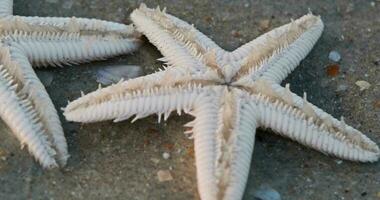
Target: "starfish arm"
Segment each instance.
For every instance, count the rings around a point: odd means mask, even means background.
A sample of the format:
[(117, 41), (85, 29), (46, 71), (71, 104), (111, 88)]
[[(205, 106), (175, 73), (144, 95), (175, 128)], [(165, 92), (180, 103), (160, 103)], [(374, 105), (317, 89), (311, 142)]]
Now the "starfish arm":
[(6, 25), (13, 24), (18, 25), (14, 28), (20, 29), (26, 29), (34, 27), (38, 27), (43, 28), (44, 26), (53, 27), (57, 29), (62, 31), (73, 32), (94, 32), (98, 34), (105, 33), (109, 34), (111, 33), (123, 35), (128, 35), (137, 34), (134, 29), (132, 25), (124, 25), (124, 24), (95, 19), (87, 18), (65, 17), (40, 17), (34, 16), (30, 17), (20, 16), (13, 16), (13, 0), (3, 0), (0, 4), (0, 23), (4, 32), (4, 27), (9, 27)]
[(0, 66), (0, 115), (4, 121), (9, 127), (18, 140), (21, 142), (22, 147), (26, 145), (29, 151), (44, 168), (50, 168), (58, 166), (54, 158), (55, 150), (51, 148), (51, 143), (47, 139), (45, 135), (45, 131), (43, 128), (43, 124), (37, 120), (38, 115), (32, 107), (32, 103), (23, 95), (14, 90), (17, 88), (6, 68), (4, 66)]
[(251, 97), (252, 101), (256, 103), (261, 117), (259, 121), (260, 126), (271, 129), (278, 133), (307, 146), (311, 147), (321, 152), (341, 158), (355, 161), (368, 162), (372, 162), (377, 161), (380, 155), (380, 151), (377, 145), (367, 137), (359, 131), (346, 124), (343, 120), (339, 121), (327, 113), (310, 103), (306, 99), (306, 93), (302, 98), (291, 92), (288, 85), (284, 88), (277, 84), (272, 84), (267, 82), (265, 87), (257, 87)]
[(214, 91), (208, 91), (207, 95), (202, 96), (195, 102), (192, 114), (196, 117), (194, 121), (189, 123), (193, 127), (197, 173), (198, 188), (201, 198), (207, 200), (226, 200), (241, 199), (243, 195), (250, 167), (251, 157), (253, 152), (257, 118), (255, 114), (254, 105), (241, 99), (236, 92), (224, 90), (223, 92), (214, 89)]
[(25, 23), (32, 26), (42, 26), (40, 27), (48, 26), (56, 28), (60, 30), (71, 32), (90, 32), (88, 33), (94, 32), (99, 34), (104, 33), (110, 34), (111, 33), (123, 35), (130, 35), (134, 34), (139, 35), (135, 31), (133, 25), (127, 25), (119, 23), (102, 20), (96, 19), (87, 18), (65, 17), (42, 17), (34, 16), (30, 17), (20, 16), (13, 16), (13, 20), (17, 20)]
[(0, 4), (0, 18), (3, 17), (9, 16), (13, 14), (13, 0), (2, 0), (2, 2)]
[(180, 114), (181, 110), (188, 111), (206, 83), (204, 81), (190, 80), (186, 80), (187, 76), (182, 76), (179, 68), (171, 68), (164, 71), (159, 72), (143, 77), (136, 78), (107, 87), (88, 94), (70, 103), (64, 110), (64, 114), (67, 120), (79, 122), (93, 122), (112, 119), (116, 122), (127, 119), (136, 114), (135, 120), (142, 118), (154, 113), (158, 114), (160, 120), (162, 113), (166, 121), (170, 114), (174, 109)]
[[(22, 50), (12, 47), (0, 46), (0, 60), (4, 66), (3, 71), (6, 72), (14, 84), (13, 91), (6, 91), (17, 97), (13, 97), (12, 104), (7, 109), (13, 108), (17, 110), (12, 115), (8, 112), (2, 112), (2, 118), (6, 121), (8, 125), (14, 132), (22, 144), (27, 144), (29, 150), (42, 165), (44, 167), (49, 168), (57, 166), (57, 161), (61, 166), (65, 165), (68, 157), (67, 145), (58, 115), (44, 87), (37, 77)], [(3, 98), (1, 98), (2, 105), (8, 105), (9, 101)]]
[(10, 46), (14, 46), (22, 50), (34, 66), (60, 66), (63, 64), (75, 64), (97, 60), (101, 60), (106, 58), (131, 52), (137, 49), (140, 45), (139, 39), (135, 38), (121, 38), (113, 36), (81, 36), (78, 34), (69, 34), (51, 33), (36, 33), (32, 34), (26, 33), (15, 33), (2, 40), (2, 42)]
[(217, 45), (192, 26), (177, 18), (157, 9), (156, 10), (147, 8), (142, 3), (142, 6), (131, 13), (131, 18), (137, 29), (145, 35), (149, 40), (152, 43), (157, 47), (164, 56), (162, 60), (175, 67), (190, 66), (196, 68), (205, 68), (207, 66), (217, 69), (217, 52), (222, 50)]
[(240, 81), (253, 81), (261, 77), (279, 83), (301, 62), (311, 50), (314, 45), (322, 33), (324, 25), (319, 16), (315, 16), (311, 14), (308, 14), (288, 24), (284, 25), (269, 32), (246, 44), (231, 53), (231, 55), (236, 61), (240, 62), (241, 66), (235, 79)]

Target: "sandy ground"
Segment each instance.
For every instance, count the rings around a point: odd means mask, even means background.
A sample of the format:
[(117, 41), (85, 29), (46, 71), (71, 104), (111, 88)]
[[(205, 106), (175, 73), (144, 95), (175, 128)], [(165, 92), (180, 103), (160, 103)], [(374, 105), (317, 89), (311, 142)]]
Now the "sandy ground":
[[(347, 122), (365, 133), (376, 142), (380, 144), (380, 1), (337, 1), (290, 0), (271, 1), (267, 0), (253, 1), (184, 1), (166, 0), (154, 1), (144, 1), (150, 7), (159, 5), (167, 8), (168, 12), (192, 23), (224, 48), (232, 50), (249, 41), (269, 29), (283, 24), (308, 12), (309, 7), (314, 13), (321, 15), (325, 25), (325, 32), (311, 53), (289, 77), (285, 82), (289, 82), (293, 91), (300, 95), (306, 91), (311, 102), (337, 117), (345, 116)], [(193, 148), (192, 141), (184, 137), (182, 124), (192, 119), (188, 116), (173, 116), (165, 123), (158, 124), (155, 115), (138, 121), (132, 125), (128, 121), (115, 124), (108, 122), (85, 125), (67, 122), (62, 118), (63, 125), (69, 144), (70, 159), (66, 168), (60, 170), (44, 171), (18, 143), (5, 125), (1, 122), (0, 141), (0, 199), (198, 199), (196, 184)], [(380, 199), (380, 162), (372, 164), (363, 164), (337, 160), (278, 136), (269, 131), (258, 131), (252, 165), (244, 199), (254, 199), (253, 195), (260, 186), (270, 187), (279, 192), (283, 199)], [(146, 41), (144, 46), (133, 55), (127, 55), (104, 62), (91, 63), (80, 66), (43, 70), (54, 78), (47, 89), (57, 108), (64, 107), (68, 99), (73, 100), (80, 95), (80, 90), (87, 92), (94, 90), (97, 86), (94, 74), (98, 68), (118, 64), (137, 64), (144, 68), (145, 73), (150, 73), (162, 64), (155, 59), (160, 58), (160, 53)], [(127, 23), (130, 12), (143, 1), (119, 0), (15, 0), (15, 13), (20, 15), (93, 17)], [(329, 76), (328, 67), (332, 63), (328, 58), (328, 53), (333, 50), (338, 51), (342, 57), (339, 65), (340, 70), (338, 76)], [(170, 170), (174, 180), (166, 182), (158, 182), (157, 175), (158, 170)], [(369, 89), (362, 91), (354, 83), (359, 80), (364, 80), (372, 84)], [(161, 157), (164, 152), (170, 153), (170, 157), (167, 161)], [(264, 25), (269, 20), (269, 27)]]

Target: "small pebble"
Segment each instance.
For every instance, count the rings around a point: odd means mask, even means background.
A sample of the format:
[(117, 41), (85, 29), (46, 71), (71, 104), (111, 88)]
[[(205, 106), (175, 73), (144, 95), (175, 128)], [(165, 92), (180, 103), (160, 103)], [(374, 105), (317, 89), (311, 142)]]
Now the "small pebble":
[(238, 31), (234, 30), (232, 32), (231, 30), (231, 35), (234, 37), (239, 38), (237, 37), (241, 37), (241, 35)]
[(143, 71), (141, 67), (140, 66), (130, 65), (114, 65), (116, 66), (111, 66), (102, 68), (96, 71), (97, 82), (102, 84), (105, 85), (110, 85), (110, 84), (119, 82), (122, 79), (126, 80), (137, 77), (143, 75)]
[(254, 197), (259, 200), (281, 200), (281, 196), (280, 195), (277, 191), (272, 188), (271, 188), (268, 186), (260, 186), (258, 190), (254, 193)]
[(170, 158), (170, 154), (166, 152), (164, 152), (162, 156), (165, 160), (169, 159)]
[(335, 162), (339, 165), (343, 163), (343, 161), (341, 160), (335, 160)]
[(331, 64), (333, 65), (328, 65), (326, 69), (326, 71), (327, 75), (331, 77), (335, 77), (335, 76), (339, 75), (340, 67), (338, 64)]
[(354, 9), (354, 4), (352, 3), (348, 3), (346, 8), (345, 12), (348, 13), (352, 12)]
[(380, 100), (375, 100), (373, 104), (376, 109), (380, 109)]
[(377, 4), (373, 1), (369, 4), (373, 7), (377, 6), (375, 5)]
[(336, 92), (343, 92), (348, 90), (348, 85), (343, 84), (339, 84), (337, 87)]
[(259, 22), (259, 28), (261, 31), (265, 31), (269, 29), (270, 28), (271, 20), (267, 19), (265, 19), (260, 21)]
[(158, 164), (160, 161), (160, 160), (156, 158), (152, 158), (150, 159), (154, 164)]
[(370, 88), (371, 84), (366, 81), (362, 80), (360, 80), (355, 83), (358, 87), (359, 85), (360, 91), (362, 91), (366, 90)]
[(329, 54), (329, 59), (334, 62), (339, 62), (341, 59), (341, 54), (340, 56), (339, 52), (335, 51), (331, 51)]
[(157, 173), (157, 175), (159, 182), (164, 182), (173, 180), (173, 178), (169, 170), (159, 170)]

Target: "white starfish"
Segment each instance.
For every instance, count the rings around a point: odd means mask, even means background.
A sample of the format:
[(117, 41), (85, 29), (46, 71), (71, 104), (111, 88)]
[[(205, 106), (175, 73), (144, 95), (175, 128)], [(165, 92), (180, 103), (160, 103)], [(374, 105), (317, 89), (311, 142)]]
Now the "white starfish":
[(306, 100), (306, 95), (302, 98), (291, 92), (288, 84), (284, 89), (279, 84), (300, 62), (308, 53), (321, 35), (323, 28), (323, 24), (320, 18), (311, 14), (306, 15), (288, 24), (275, 29), (246, 44), (231, 53), (222, 49), (192, 26), (181, 20), (162, 11), (149, 9), (143, 5), (132, 13), (131, 17), (138, 30), (142, 32), (165, 56), (162, 60), (168, 63), (168, 67), (164, 70), (153, 74), (119, 83), (109, 87), (95, 91), (70, 103), (65, 109), (64, 115), (69, 121), (90, 122), (114, 119), (115, 122), (127, 119), (136, 114), (135, 120), (156, 113), (166, 119), (173, 110), (177, 110), (180, 115), (181, 109), (197, 118), (185, 126), (192, 127), (195, 146), (198, 188), (201, 198), (205, 200), (228, 199), (236, 200), (242, 197), (248, 175), (255, 137), (256, 127), (269, 128), (278, 133), (324, 153), (353, 161), (372, 162), (377, 160), (380, 154), (378, 146), (359, 131), (332, 117)]
[(56, 111), (44, 87), (33, 70), (31, 66), (55, 66), (65, 64), (73, 64), (97, 60), (130, 52), (136, 49), (138, 45), (138, 40), (133, 27), (111, 22), (92, 19), (78, 18), (25, 17), (12, 15), (13, 0), (1, 0), (0, 6), (0, 115), (24, 147), (24, 144), (43, 167), (48, 168), (65, 165), (68, 156), (66, 140)]

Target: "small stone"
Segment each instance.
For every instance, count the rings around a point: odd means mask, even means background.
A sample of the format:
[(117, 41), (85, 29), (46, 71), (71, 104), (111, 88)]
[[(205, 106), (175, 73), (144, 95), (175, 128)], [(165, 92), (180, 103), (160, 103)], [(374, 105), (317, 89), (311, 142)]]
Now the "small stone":
[(254, 193), (254, 197), (259, 200), (281, 200), (281, 196), (280, 195), (277, 191), (272, 188), (271, 188), (268, 186), (260, 186), (258, 190)]
[(150, 159), (154, 164), (158, 164), (160, 161), (160, 160), (156, 158), (152, 158)]
[(326, 69), (326, 71), (327, 75), (331, 77), (335, 77), (335, 76), (339, 75), (340, 68), (338, 64), (331, 64), (333, 65), (328, 65)]
[(96, 71), (97, 82), (102, 84), (105, 85), (110, 85), (110, 84), (119, 82), (122, 79), (126, 80), (137, 77), (143, 75), (143, 71), (141, 67), (140, 66), (130, 65), (114, 65), (116, 66), (111, 66), (102, 68)]
[(352, 12), (354, 9), (354, 4), (352, 3), (348, 3), (346, 8), (345, 12), (348, 13)]
[(358, 87), (359, 85), (360, 91), (362, 91), (366, 90), (370, 88), (371, 84), (366, 81), (360, 80), (355, 83)]
[(331, 51), (329, 54), (329, 59), (334, 62), (339, 62), (341, 59), (341, 54), (340, 56), (339, 52), (335, 51)]
[(249, 3), (245, 3), (244, 6), (246, 8), (250, 7), (249, 6)]
[(380, 109), (380, 100), (375, 100), (373, 104), (374, 106), (374, 108), (379, 109)]
[(208, 23), (212, 23), (213, 19), (211, 16), (206, 16), (205, 18), (204, 16), (204, 20)]
[(373, 1), (369, 3), (371, 4), (370, 5), (373, 7), (377, 6), (375, 5), (377, 4)]
[(380, 191), (378, 192), (377, 193), (377, 197), (380, 198)]
[(174, 144), (172, 143), (165, 143), (162, 145), (166, 150), (170, 151), (173, 150), (174, 146)]
[(343, 163), (343, 161), (341, 160), (335, 160), (335, 162), (339, 165)]
[(164, 182), (173, 180), (173, 178), (169, 170), (159, 170), (157, 173), (157, 175), (159, 182)]
[(0, 158), (2, 161), (6, 161), (7, 159), (7, 153), (3, 150), (0, 148)]
[(241, 35), (238, 31), (234, 30), (231, 32), (231, 35), (236, 38), (241, 37)]
[(270, 28), (271, 20), (267, 19), (265, 19), (260, 21), (259, 22), (259, 28), (261, 31), (265, 31), (269, 29)]
[(166, 152), (164, 152), (162, 156), (165, 160), (169, 159), (170, 158), (170, 154)]
[(336, 92), (343, 92), (348, 90), (348, 85), (343, 84), (339, 84), (337, 87)]

